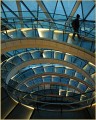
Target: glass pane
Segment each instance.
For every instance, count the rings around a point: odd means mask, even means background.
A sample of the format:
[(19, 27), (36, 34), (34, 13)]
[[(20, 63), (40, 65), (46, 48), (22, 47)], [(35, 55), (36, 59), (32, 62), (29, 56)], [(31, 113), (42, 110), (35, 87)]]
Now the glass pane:
[(17, 65), (22, 63), (24, 61), (18, 56), (17, 56), (12, 59), (12, 63), (13, 63)]
[(89, 85), (94, 86), (94, 83), (89, 80), (90, 79), (85, 78), (84, 81), (88, 83)]
[(76, 72), (75, 75), (76, 77), (82, 80), (84, 80), (85, 77), (80, 73)]
[(29, 53), (24, 53), (24, 54), (19, 56), (25, 61), (31, 60), (32, 58), (31, 54)]
[[(31, 11), (37, 11), (37, 2), (35, 1), (27, 1), (23, 0), (23, 1), (26, 5)], [(23, 10), (23, 9), (22, 8), (22, 10)]]
[(95, 68), (92, 66), (88, 64), (88, 66), (87, 64), (84, 68), (85, 71), (91, 75), (91, 74), (95, 73)]
[(95, 8), (94, 8), (91, 13), (90, 13), (86, 19), (87, 20), (94, 20), (95, 22)]
[(34, 73), (32, 70), (33, 69), (29, 69), (25, 71), (20, 75), (22, 75), (26, 78), (25, 79), (32, 76)]
[(29, 81), (25, 84), (30, 87), (30, 86), (34, 85), (34, 81), (32, 80)]
[(12, 11), (18, 11), (16, 1), (14, 0), (13, 1), (7, 0), (3, 0), (4, 3), (10, 8), (11, 8)]
[(54, 57), (55, 59), (64, 60), (64, 54), (56, 51), (56, 53), (54, 50)]
[(86, 49), (90, 51), (91, 49), (92, 42), (88, 42), (87, 40), (87, 42), (83, 41), (81, 45), (81, 47)]
[(62, 1), (66, 11), (67, 15), (69, 16), (75, 4), (76, 0), (72, 1), (71, 0), (69, 1)]
[(35, 74), (39, 74), (44, 73), (44, 68), (42, 67), (36, 67), (38, 68), (33, 68), (33, 69), (35, 73)]
[[(4, 5), (2, 5), (6, 15), (8, 18), (11, 17), (16, 17), (10, 10), (9, 12), (9, 8), (8, 10)], [(18, 15), (17, 11), (15, 14), (17, 14), (17, 17)], [(11, 4), (10, 8), (12, 6)], [(8, 3), (10, 3), (9, 1)], [(6, 2), (7, 2), (7, 1), (6, 0)]]
[(77, 88), (78, 88), (83, 91), (85, 91), (87, 87), (85, 85), (81, 83), (79, 83)]
[(76, 60), (75, 58), (74, 64), (79, 67), (83, 68), (86, 64), (87, 63), (83, 60), (78, 58)]
[(40, 51), (32, 51), (31, 54), (34, 59), (40, 58), (41, 56), (41, 55)]
[(90, 10), (91, 10), (94, 5), (94, 1), (88, 1), (84, 0), (82, 1), (83, 7), (84, 17), (86, 17), (86, 16)]
[(27, 87), (26, 85), (22, 85), (18, 87), (19, 90), (24, 91), (28, 88)]
[(23, 17), (29, 18), (27, 17), (32, 17), (35, 18), (33, 16), (21, 2), (22, 15), (23, 15)]
[(75, 62), (73, 61), (76, 60), (76, 57), (71, 55), (66, 54), (64, 60), (69, 62), (71, 63)]
[(72, 69), (65, 69), (65, 74), (72, 76), (74, 76), (76, 71)]
[(78, 83), (79, 82), (71, 79), (69, 82), (69, 85), (73, 85), (71, 86), (77, 87)]
[[(43, 1), (45, 5), (48, 10), (49, 13), (54, 13), (55, 8), (56, 4), (56, 1), (47, 1), (43, 0)], [(52, 16), (53, 16), (53, 15), (52, 14)]]
[(54, 58), (54, 52), (52, 51), (45, 50), (44, 53), (44, 58)]
[(5, 70), (6, 68), (9, 72), (14, 66), (15, 68), (15, 65), (8, 62), (5, 64), (6, 66)]
[[(60, 1), (58, 1), (55, 14), (61, 14), (65, 15), (65, 13), (63, 9), (62, 5)], [(60, 16), (59, 17), (60, 19)], [(64, 17), (63, 16), (63, 18), (64, 18)], [(66, 18), (66, 17), (65, 16), (65, 18)]]
[(36, 78), (35, 80), (34, 78), (34, 83), (37, 84), (39, 84), (43, 82), (42, 78)]
[(65, 70), (65, 68), (63, 67), (56, 67), (55, 70), (56, 74), (57, 73), (63, 74)]
[[(42, 19), (40, 20), (44, 19), (43, 20), (47, 18), (46, 17), (44, 13), (43, 12), (39, 12), (38, 15), (39, 19)], [(43, 21), (42, 23), (44, 23)]]
[(70, 79), (68, 78), (61, 78), (61, 83), (66, 84), (68, 84)]
[(44, 71), (47, 72), (54, 72), (54, 66), (46, 66), (45, 68), (44, 66)]
[(60, 77), (54, 76), (52, 76), (52, 82), (60, 82)]
[(43, 82), (51, 82), (51, 78), (52, 80), (51, 76), (43, 76), (42, 79), (43, 77)]

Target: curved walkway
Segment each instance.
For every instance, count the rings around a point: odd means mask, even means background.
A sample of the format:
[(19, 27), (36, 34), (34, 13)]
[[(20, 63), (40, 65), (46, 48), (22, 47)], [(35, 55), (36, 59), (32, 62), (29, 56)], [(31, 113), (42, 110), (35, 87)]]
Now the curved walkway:
[(92, 53), (88, 52), (83, 49), (76, 46), (73, 47), (73, 45), (70, 45), (66, 43), (62, 43), (54, 41), (53, 41), (46, 39), (34, 38), (31, 38), (27, 39), (17, 39), (13, 40), (3, 41), (1, 45), (2, 46), (1, 51), (2, 54), (9, 51), (14, 50), (28, 48), (47, 48), (52, 49), (66, 53), (68, 53), (76, 56), (88, 61), (93, 63), (94, 65), (95, 63), (95, 55)]

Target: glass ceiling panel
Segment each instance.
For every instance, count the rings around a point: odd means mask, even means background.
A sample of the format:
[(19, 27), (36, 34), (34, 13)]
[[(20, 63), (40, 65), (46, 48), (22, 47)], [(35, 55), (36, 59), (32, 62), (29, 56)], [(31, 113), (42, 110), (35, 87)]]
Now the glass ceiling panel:
[(82, 1), (83, 7), (84, 17), (86, 17), (86, 16), (90, 10), (91, 10), (94, 5), (94, 1), (90, 0), (92, 1), (88, 1), (84, 0)]
[[(38, 17), (41, 21), (43, 18), (43, 20), (47, 18), (46, 17), (44, 13), (43, 12), (39, 12)], [(47, 22), (46, 24), (48, 24)], [(45, 22), (44, 21), (44, 23), (45, 23)]]
[(10, 8), (11, 8), (12, 11), (18, 11), (17, 7), (16, 0), (11, 0), (13, 1), (7, 0), (3, 0), (4, 3)]
[(63, 8), (60, 1), (58, 1), (56, 9), (55, 14), (61, 14), (65, 15)]
[(21, 2), (21, 6), (22, 12), (23, 17), (28, 17), (26, 18), (30, 17), (28, 18), (33, 17), (25, 7)]
[(95, 8), (94, 8), (91, 13), (90, 13), (86, 19), (87, 20), (94, 20), (95, 22)]
[(2, 9), (2, 6), (1, 8), (1, 16), (2, 18), (6, 18)]
[(55, 14), (61, 14), (65, 16), (60, 16), (56, 15), (56, 18), (54, 15), (55, 20), (57, 18), (62, 19), (66, 18), (65, 13), (63, 9), (62, 5), (60, 1), (58, 1)]
[[(16, 19), (16, 17), (13, 13), (12, 15), (12, 11), (11, 13), (4, 5), (2, 5), (6, 15), (8, 18), (11, 17), (15, 17)], [(16, 11), (15, 14), (17, 14)], [(11, 4), (11, 6), (12, 6), (12, 5)]]
[[(50, 13), (54, 13), (55, 8), (56, 4), (56, 1), (48, 1), (42, 0), (44, 3), (49, 12)], [(52, 16), (53, 16), (53, 15), (52, 14)]]
[(72, 1), (70, 0), (64, 1), (66, 0), (62, 0), (64, 6), (67, 14), (67, 16), (69, 16), (75, 4), (76, 0)]
[(27, 1), (24, 0), (23, 1), (31, 11), (37, 11), (37, 4), (36, 0), (32, 0), (34, 1), (30, 0), (32, 1), (28, 0), (29, 1), (25, 0)]

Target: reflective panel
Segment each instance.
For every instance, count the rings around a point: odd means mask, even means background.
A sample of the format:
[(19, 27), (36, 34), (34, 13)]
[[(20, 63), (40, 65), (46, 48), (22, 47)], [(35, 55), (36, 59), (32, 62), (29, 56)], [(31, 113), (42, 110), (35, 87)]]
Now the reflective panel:
[(65, 84), (68, 84), (70, 79), (68, 78), (61, 78), (61, 82)]
[(42, 76), (43, 80), (43, 82), (51, 82), (51, 76)]
[(46, 66), (45, 68), (44, 66), (44, 71), (47, 72), (54, 72), (54, 66)]
[(60, 82), (60, 77), (54, 76), (52, 76), (52, 82)]
[(55, 72), (58, 73), (62, 74), (65, 73), (65, 68), (63, 67), (55, 67)]
[(77, 72), (75, 74), (76, 77), (82, 79), (80, 80), (84, 80), (85, 77), (81, 74)]
[(13, 61), (10, 60), (13, 64), (18, 65), (22, 63), (23, 61), (20, 57), (16, 56), (16, 57), (11, 60)]
[(85, 91), (87, 87), (83, 84), (81, 83), (79, 83), (77, 87), (78, 88), (82, 90), (83, 91)]
[(30, 53), (26, 53), (22, 55), (19, 56), (25, 61), (27, 61), (32, 59), (32, 57)]
[(69, 81), (69, 85), (73, 85), (71, 86), (77, 87), (78, 83), (78, 82), (72, 79)]
[(67, 74), (71, 76), (74, 76), (76, 71), (72, 69), (65, 69), (65, 74)]

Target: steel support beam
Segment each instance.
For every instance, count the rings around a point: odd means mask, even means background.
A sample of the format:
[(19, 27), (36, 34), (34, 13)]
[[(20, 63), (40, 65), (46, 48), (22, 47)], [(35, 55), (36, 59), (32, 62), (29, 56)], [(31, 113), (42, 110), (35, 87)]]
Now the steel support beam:
[(19, 19), (19, 15), (18, 17), (17, 14), (14, 13), (16, 12), (13, 12), (2, 0), (1, 2), (12, 14)]
[(38, 4), (44, 13), (46, 17), (51, 21), (49, 22), (54, 22), (50, 24), (54, 24), (56, 26), (54, 21), (49, 12), (45, 6), (43, 2), (44, 1), (40, 1), (36, 0)]
[[(37, 22), (38, 20), (37, 16), (36, 18), (35, 16), (30, 10), (27, 6), (22, 0), (21, 2), (29, 12)], [(44, 27), (39, 23), (41, 22), (38, 22), (42, 28)]]
[[(85, 21), (86, 19), (92, 11), (94, 8), (95, 10), (95, 4), (89, 12), (84, 19)], [(94, 15), (95, 17), (95, 12)]]
[[(16, 0), (17, 8), (18, 8), (18, 12), (20, 19), (21, 24), (21, 28), (24, 28), (23, 19), (21, 18), (23, 18), (22, 14), (21, 3), (20, 5), (20, 0)], [(20, 11), (20, 12), (19, 13), (19, 11)]]
[[(20, 20), (20, 18), (16, 13), (15, 15), (15, 11), (14, 13), (2, 0), (1, 2), (12, 14)], [(25, 25), (28, 27), (26, 24)]]
[(36, 1), (44, 13), (46, 17), (52, 21), (53, 21), (53, 20), (50, 14), (49, 13), (49, 12), (42, 1), (40, 1), (36, 0)]

